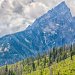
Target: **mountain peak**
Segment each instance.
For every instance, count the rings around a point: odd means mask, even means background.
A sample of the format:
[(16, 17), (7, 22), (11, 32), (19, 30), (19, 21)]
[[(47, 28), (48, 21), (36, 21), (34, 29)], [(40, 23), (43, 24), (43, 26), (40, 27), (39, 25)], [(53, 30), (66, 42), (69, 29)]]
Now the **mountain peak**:
[(63, 6), (67, 7), (66, 3), (65, 2), (65, 1), (62, 2), (56, 6), (63, 7)]
[[(34, 28), (38, 26), (38, 25), (35, 24), (39, 22), (40, 24), (41, 22), (41, 27), (43, 25), (42, 22), (45, 22), (45, 25), (47, 25), (46, 21), (47, 22), (48, 21), (49, 23), (51, 19), (54, 23), (54, 19), (56, 22), (56, 18), (59, 18), (58, 22), (60, 22), (60, 23), (65, 20), (70, 22), (71, 20), (72, 22), (72, 16), (70, 10), (66, 4), (64, 0), (63, 2), (62, 2), (52, 9), (50, 10), (46, 13), (37, 19), (36, 18), (36, 22), (35, 20), (32, 26), (34, 27)], [(61, 18), (63, 19), (60, 19)]]
[(62, 2), (51, 10), (47, 11), (52, 15), (51, 13), (54, 13), (56, 15), (57, 14), (61, 14), (62, 13), (63, 14), (67, 12), (71, 14), (70, 10), (66, 4), (65, 1)]

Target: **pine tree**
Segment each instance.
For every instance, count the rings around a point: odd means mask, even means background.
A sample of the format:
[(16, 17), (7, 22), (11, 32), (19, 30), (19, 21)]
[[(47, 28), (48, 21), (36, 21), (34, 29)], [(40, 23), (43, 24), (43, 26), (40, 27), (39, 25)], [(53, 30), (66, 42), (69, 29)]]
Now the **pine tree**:
[(24, 68), (25, 63), (24, 59), (22, 62), (23, 68)]
[(5, 75), (8, 75), (8, 67), (6, 63), (5, 70)]
[(59, 57), (57, 57), (56, 61), (58, 64), (59, 60)]
[(59, 49), (59, 53), (61, 56), (63, 49), (63, 47), (60, 47)]
[(63, 54), (63, 60), (67, 58), (67, 53), (65, 51)]
[(55, 50), (55, 46), (53, 49), (53, 62), (54, 62), (56, 57), (55, 52), (56, 48)]
[(8, 72), (8, 66), (6, 64), (5, 71)]
[(51, 61), (51, 57), (52, 57), (51, 51), (50, 50), (49, 57), (49, 61)]
[(70, 52), (72, 52), (72, 43), (70, 47)]
[(40, 53), (38, 53), (37, 58), (37, 63), (39, 67), (40, 62), (39, 64), (40, 60)]
[(27, 58), (26, 63), (28, 66), (29, 64), (29, 58)]
[(44, 69), (46, 66), (46, 56), (44, 56)]
[(34, 72), (36, 69), (34, 61), (32, 63), (32, 68)]
[(70, 51), (71, 57), (71, 61), (73, 59), (72, 57), (73, 55), (73, 51), (72, 53), (73, 49), (72, 51), (72, 45), (71, 43)]
[(49, 57), (49, 66), (50, 66), (52, 62), (51, 57), (52, 59), (52, 54), (50, 50)]

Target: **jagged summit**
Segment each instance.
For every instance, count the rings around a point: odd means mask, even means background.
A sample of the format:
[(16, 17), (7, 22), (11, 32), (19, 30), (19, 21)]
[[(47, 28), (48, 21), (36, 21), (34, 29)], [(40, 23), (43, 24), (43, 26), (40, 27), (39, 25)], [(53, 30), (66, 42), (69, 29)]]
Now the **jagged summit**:
[(70, 10), (64, 1), (63, 2), (56, 6), (56, 7), (49, 11), (49, 12), (52, 17), (53, 12), (54, 13), (53, 17), (54, 16), (56, 15), (56, 16), (61, 14), (62, 15), (65, 13), (70, 13), (71, 14)]
[(70, 12), (70, 10), (66, 4), (64, 0), (63, 2), (62, 2), (54, 8), (52, 9), (59, 11), (57, 12), (61, 11), (64, 11), (64, 9), (68, 9)]
[[(42, 22), (45, 22), (45, 24), (44, 25), (47, 25), (47, 23), (49, 23), (51, 20), (52, 22), (57, 22), (57, 23), (60, 22), (61, 23), (64, 22), (64, 19), (65, 21), (69, 21), (70, 22), (72, 21), (72, 14), (71, 14), (70, 10), (66, 4), (65, 1), (62, 2), (60, 4), (55, 7), (47, 12), (47, 13), (37, 19), (36, 20), (33, 24), (32, 26), (33, 26), (34, 29), (35, 27), (42, 26), (43, 25)], [(38, 25), (38, 23), (40, 23), (40, 25)], [(57, 18), (59, 18), (57, 19)], [(61, 19), (60, 19), (61, 18)], [(37, 24), (37, 25), (36, 25)]]
[[(48, 11), (48, 13), (51, 13), (48, 15), (52, 15), (52, 13), (56, 14), (54, 16), (57, 14), (62, 14), (60, 13), (65, 14), (63, 13), (68, 12), (69, 14), (70, 10), (66, 4), (65, 1), (61, 2), (60, 4)], [(46, 14), (47, 14), (47, 13), (46, 12)], [(41, 17), (40, 16), (40, 18), (41, 18)]]

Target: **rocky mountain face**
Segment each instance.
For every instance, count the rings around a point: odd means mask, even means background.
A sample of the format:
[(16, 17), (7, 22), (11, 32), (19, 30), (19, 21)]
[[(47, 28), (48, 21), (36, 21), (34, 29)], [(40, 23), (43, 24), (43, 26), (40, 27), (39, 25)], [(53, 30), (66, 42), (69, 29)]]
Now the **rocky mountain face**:
[(32, 56), (36, 56), (38, 52), (42, 54), (44, 52), (55, 46), (61, 46), (67, 44), (73, 43), (75, 40), (75, 18), (73, 17), (72, 16), (70, 10), (65, 3), (66, 2), (63, 2), (61, 3), (57, 6), (51, 10), (50, 9), (47, 13), (40, 17), (36, 19), (34, 23), (30, 26), (29, 25), (25, 31), (24, 29), (24, 31), (9, 35), (5, 36), (1, 38), (0, 39), (0, 65), (9, 64), (14, 63), (18, 61), (26, 58)]

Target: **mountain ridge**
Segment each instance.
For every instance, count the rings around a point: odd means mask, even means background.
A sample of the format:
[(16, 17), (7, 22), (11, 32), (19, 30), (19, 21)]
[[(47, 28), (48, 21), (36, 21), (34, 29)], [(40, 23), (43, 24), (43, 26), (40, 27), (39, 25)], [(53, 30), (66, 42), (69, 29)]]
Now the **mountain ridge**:
[(38, 54), (36, 53), (41, 53), (41, 54), (46, 51), (47, 51), (51, 48), (57, 46), (61, 46), (67, 44), (71, 44), (73, 41), (74, 43), (75, 37), (74, 31), (75, 32), (74, 28), (75, 26), (74, 27), (75, 22), (73, 22), (73, 18), (71, 14), (70, 10), (65, 3), (66, 2), (63, 2), (61, 3), (57, 6), (51, 10), (50, 9), (47, 13), (35, 20), (35, 22), (25, 30), (24, 31), (9, 35), (3, 36), (5, 37), (0, 38), (0, 60), (1, 64), (0, 65), (3, 65), (7, 63), (8, 64), (14, 63), (21, 60), (32, 56), (36, 56)]

